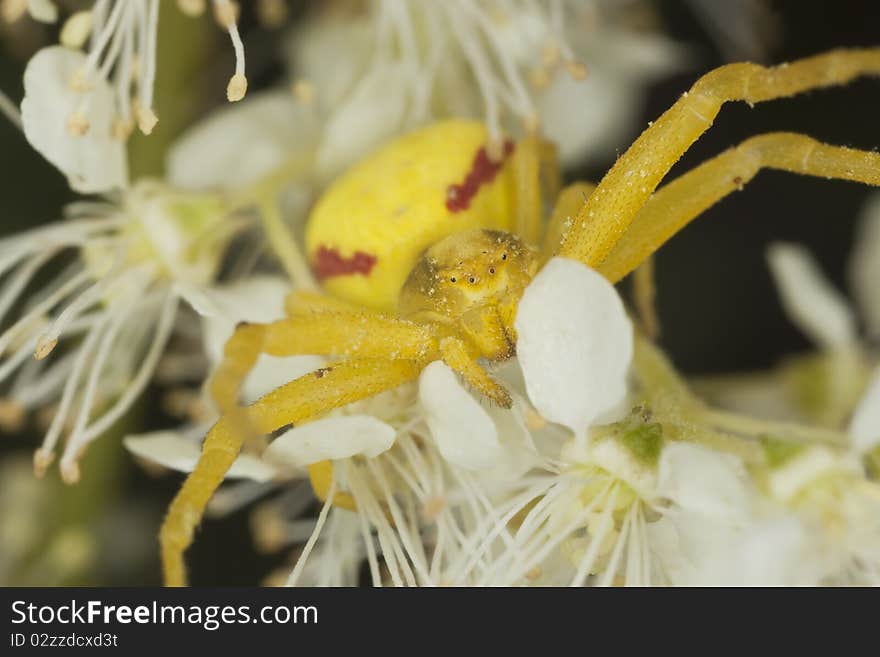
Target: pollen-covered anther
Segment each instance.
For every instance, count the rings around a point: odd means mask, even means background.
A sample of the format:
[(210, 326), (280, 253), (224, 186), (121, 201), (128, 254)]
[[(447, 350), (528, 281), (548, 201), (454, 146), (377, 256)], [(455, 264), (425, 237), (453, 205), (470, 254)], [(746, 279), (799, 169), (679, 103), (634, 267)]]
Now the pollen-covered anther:
[(78, 111), (69, 116), (66, 125), (67, 132), (70, 136), (77, 137), (82, 137), (87, 133), (90, 127), (90, 123), (86, 117), (82, 112)]
[(505, 153), (505, 140), (500, 136), (496, 137), (490, 137), (488, 140), (485, 148), (486, 154), (491, 162), (497, 164), (503, 161)]
[(54, 349), (58, 342), (58, 338), (48, 338), (44, 335), (38, 339), (34, 354), (35, 360), (41, 360), (47, 357)]
[(430, 522), (435, 521), (442, 511), (447, 507), (448, 503), (446, 498), (442, 496), (433, 496), (424, 501), (421, 512), (424, 519)]
[(197, 17), (204, 13), (206, 6), (206, 0), (177, 0), (177, 5), (180, 11), (188, 16)]
[(151, 108), (145, 108), (139, 105), (135, 107), (135, 113), (140, 131), (145, 135), (150, 135), (158, 122), (158, 118)]
[(55, 457), (54, 452), (39, 448), (34, 452), (33, 463), (34, 473), (37, 478), (42, 478), (53, 462)]
[(287, 19), (288, 15), (288, 8), (285, 0), (259, 0), (257, 7), (257, 16), (260, 24), (266, 27), (275, 29), (281, 27)]
[(588, 69), (584, 63), (576, 60), (570, 60), (565, 62), (565, 68), (571, 78), (577, 81), (584, 80), (588, 74)]
[(14, 23), (23, 17), (27, 9), (27, 0), (0, 0), (0, 15), (5, 23), (10, 24)]
[(550, 83), (551, 77), (546, 68), (539, 67), (532, 70), (529, 74), (529, 82), (533, 89), (540, 91), (548, 87)]
[(236, 102), (242, 100), (246, 94), (248, 84), (245, 74), (237, 73), (230, 78), (227, 88), (227, 99), (231, 102)]
[(26, 415), (26, 410), (24, 406), (18, 402), (12, 399), (0, 399), (0, 429), (8, 433), (15, 433), (21, 431), (24, 426)]
[(236, 26), (240, 13), (240, 8), (238, 3), (231, 0), (215, 0), (213, 6), (215, 21), (225, 30), (230, 30)]
[(314, 101), (315, 95), (315, 91), (313, 83), (308, 80), (300, 79), (293, 82), (291, 89), (293, 95), (297, 101), (303, 104), (310, 104)]
[(92, 89), (92, 85), (85, 70), (80, 69), (70, 78), (69, 85), (70, 89), (78, 93), (84, 93), (89, 91)]
[(65, 22), (60, 34), (59, 41), (63, 46), (77, 50), (82, 48), (91, 33), (92, 27), (92, 12), (88, 10), (77, 12), (70, 16)]
[(290, 542), (286, 526), (278, 507), (272, 503), (256, 508), (251, 517), (250, 522), (253, 533), (255, 546), (260, 553), (267, 554), (275, 553)]
[(541, 54), (541, 60), (544, 67), (548, 69), (551, 69), (556, 67), (560, 60), (560, 48), (555, 44), (549, 44), (542, 49)]
[(78, 483), (81, 477), (81, 472), (78, 460), (75, 460), (67, 462), (62, 462), (60, 467), (62, 480), (65, 484), (72, 485)]
[(113, 126), (112, 133), (115, 140), (126, 141), (132, 133), (134, 128), (134, 121), (130, 118), (123, 118), (119, 117), (115, 119)]

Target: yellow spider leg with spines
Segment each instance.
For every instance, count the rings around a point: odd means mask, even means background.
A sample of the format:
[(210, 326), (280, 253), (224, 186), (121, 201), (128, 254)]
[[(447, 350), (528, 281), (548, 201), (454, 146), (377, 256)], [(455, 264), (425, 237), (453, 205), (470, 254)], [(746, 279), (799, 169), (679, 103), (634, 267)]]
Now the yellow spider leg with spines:
[(566, 229), (590, 195), (596, 188), (595, 184), (583, 181), (579, 181), (567, 186), (557, 195), (554, 207), (542, 242), (541, 259), (542, 263), (550, 259), (558, 248)]
[(713, 158), (664, 186), (649, 199), (605, 261), (596, 268), (610, 281), (616, 282), (625, 276), (692, 220), (725, 196), (741, 188), (763, 168), (773, 168), (811, 176), (849, 180), (880, 186), (880, 154), (824, 144), (806, 136), (793, 133), (770, 133), (750, 138), (737, 147)]
[(514, 231), (529, 244), (535, 244), (539, 242), (542, 230), (541, 165), (541, 157), (538, 137), (531, 134), (518, 143), (510, 162), (514, 172), (513, 179), (516, 185), (515, 192), (516, 197)]
[(656, 308), (655, 262), (653, 256), (648, 256), (635, 270), (633, 278), (633, 294), (635, 307), (642, 325), (642, 330), (648, 339), (655, 340), (659, 335), (660, 326)]
[[(250, 423), (262, 434), (267, 434), (280, 428), (314, 419), (334, 409), (396, 387), (418, 376), (422, 363), (404, 360), (376, 360), (344, 361), (294, 380), (269, 393), (244, 410)], [(223, 416), (206, 435), (199, 461), (172, 502), (160, 531), (160, 540), (165, 583), (169, 586), (184, 586), (186, 581), (183, 553), (191, 543), (195, 529), (210, 498), (239, 454), (243, 437), (227, 416)]]
[(297, 290), (287, 295), (284, 302), (285, 314), (291, 317), (299, 315), (323, 312), (349, 313), (358, 312), (365, 312), (365, 308), (321, 293), (308, 290)]
[(742, 100), (750, 104), (794, 95), (812, 89), (843, 84), (858, 76), (880, 74), (880, 48), (835, 51), (770, 68), (748, 63), (726, 65), (707, 73), (656, 121), (648, 127), (607, 173), (579, 212), (560, 247), (560, 254), (595, 267), (606, 258), (665, 175), (686, 150), (710, 127), (724, 102)]
[(464, 342), (459, 338), (453, 336), (442, 339), (440, 343), (440, 349), (443, 361), (451, 368), (463, 377), (468, 384), (503, 408), (511, 408), (512, 400), (507, 390), (499, 384), (480, 366), (469, 352)]
[(424, 360), (437, 353), (436, 329), (430, 324), (413, 322), (372, 313), (342, 314), (328, 312), (282, 319), (264, 326), (265, 336), (261, 351), (272, 356), (285, 356), (313, 354), (368, 358), (412, 359)]

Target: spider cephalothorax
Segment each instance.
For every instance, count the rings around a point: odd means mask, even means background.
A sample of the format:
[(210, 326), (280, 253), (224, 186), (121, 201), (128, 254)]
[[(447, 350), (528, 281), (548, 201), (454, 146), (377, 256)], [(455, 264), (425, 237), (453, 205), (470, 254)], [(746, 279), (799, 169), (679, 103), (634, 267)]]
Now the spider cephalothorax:
[(402, 318), (423, 322), (434, 322), (445, 326), (466, 337), (468, 342), (478, 349), (480, 355), (493, 360), (502, 360), (514, 354), (516, 340), (513, 325), (516, 305), (523, 291), (537, 270), (538, 262), (535, 250), (514, 235), (501, 231), (474, 229), (451, 235), (429, 248), (419, 260), (401, 289), (397, 311)]
[[(549, 192), (556, 197), (552, 148), (532, 136), (510, 145), (496, 162), (488, 158), (486, 128), (471, 121), (446, 121), (394, 140), (332, 184), (313, 211), (305, 237), (315, 274), (336, 297), (298, 292), (288, 298), (286, 320), (240, 326), (226, 345), (224, 360), (208, 384), (222, 416), (207, 435), (198, 464), (171, 505), (160, 535), (166, 582), (178, 586), (185, 582), (183, 555), (208, 501), (251, 433), (270, 434), (283, 426), (311, 421), (336, 408), (412, 381), (431, 361), (442, 360), (477, 391), (500, 406), (510, 406), (510, 394), (484, 370), (480, 359), (502, 360), (515, 350), (514, 316), (522, 293), (544, 260), (555, 254), (590, 266), (614, 284), (641, 265), (663, 243), (714, 203), (742, 187), (763, 168), (880, 185), (880, 154), (827, 145), (795, 133), (772, 133), (756, 136), (656, 189), (676, 161), (711, 124), (725, 102), (739, 100), (752, 104), (846, 82), (860, 75), (880, 74), (880, 48), (834, 51), (770, 69), (752, 64), (731, 64), (709, 72), (640, 135), (595, 188), (580, 182), (560, 191), (549, 223), (541, 214), (541, 163), (546, 165)], [(291, 381), (244, 408), (237, 403), (240, 385), (260, 355), (322, 354), (336, 359), (331, 366)], [(353, 498), (335, 488), (332, 463), (325, 461), (308, 466), (316, 495), (352, 509)], [(545, 235), (540, 259), (536, 246)]]

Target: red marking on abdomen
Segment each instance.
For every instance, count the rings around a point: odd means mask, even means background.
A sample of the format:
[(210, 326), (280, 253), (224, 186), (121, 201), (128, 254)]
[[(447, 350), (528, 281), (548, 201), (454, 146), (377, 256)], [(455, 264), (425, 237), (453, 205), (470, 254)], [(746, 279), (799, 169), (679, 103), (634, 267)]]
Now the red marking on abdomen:
[(357, 250), (350, 258), (343, 257), (338, 250), (321, 245), (315, 252), (312, 267), (314, 273), (319, 280), (345, 275), (360, 274), (365, 276), (369, 275), (377, 261), (377, 256)]
[(488, 156), (485, 147), (480, 148), (475, 157), (470, 170), (461, 184), (452, 184), (447, 188), (445, 205), (449, 211), (454, 213), (465, 210), (470, 206), (471, 201), (481, 186), (492, 182), (503, 165), (504, 161), (514, 150), (514, 144), (510, 141), (505, 141), (503, 157), (499, 162), (492, 162)]

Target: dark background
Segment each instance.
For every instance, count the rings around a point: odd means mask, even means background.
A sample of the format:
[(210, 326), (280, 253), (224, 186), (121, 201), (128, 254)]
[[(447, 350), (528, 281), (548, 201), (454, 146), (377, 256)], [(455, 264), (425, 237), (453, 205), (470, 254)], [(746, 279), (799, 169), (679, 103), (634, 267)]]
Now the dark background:
[[(846, 289), (845, 270), (856, 218), (870, 191), (856, 184), (807, 178), (776, 172), (763, 172), (740, 193), (734, 194), (683, 231), (659, 252), (657, 266), (662, 343), (682, 370), (690, 374), (742, 371), (772, 366), (785, 356), (809, 348), (805, 339), (783, 315), (769, 277), (764, 255), (766, 246), (776, 239), (804, 243), (817, 256), (830, 279)], [(756, 106), (727, 104), (713, 126), (672, 171), (674, 176), (752, 135), (773, 130), (799, 131), (830, 143), (875, 150), (880, 146), (880, 80), (866, 79), (850, 85)], [(803, 1), (781, 0), (766, 3), (770, 16), (765, 27), (775, 34), (762, 58), (768, 63), (790, 60), (835, 47), (877, 45), (880, 5), (876, 0)], [(0, 120), (0, 231), (4, 234), (59, 217), (62, 205), (71, 198), (63, 178), (36, 154), (10, 124)], [(188, 559), (194, 584), (243, 584), (256, 582), (290, 554), (258, 555), (252, 546), (245, 511), (224, 520), (209, 520), (203, 526)], [(669, 35), (696, 48), (695, 68), (660, 81), (652, 87), (636, 132), (668, 107), (702, 72), (725, 62), (720, 49), (686, 2), (659, 2), (659, 12)], [(140, 510), (144, 540), (152, 540), (164, 507), (179, 486), (179, 476), (149, 477), (127, 459), (121, 457), (114, 500)], [(243, 25), (252, 89), (274, 80), (281, 70), (275, 57), (279, 35), (258, 28), (246, 17)], [(155, 584), (160, 580), (153, 547), (131, 572), (96, 572), (84, 583), (119, 584)], [(0, 86), (17, 101), (21, 96), (20, 77), (24, 61), (0, 35)], [(0, 436), (0, 457), (31, 451), (40, 437), (32, 433), (21, 436)], [(217, 82), (220, 86), (231, 67), (227, 43), (220, 32), (212, 45)], [(151, 429), (169, 425), (152, 390), (140, 409)], [(610, 162), (576, 173), (597, 181)], [(202, 77), (191, 83), (206, 84)]]

